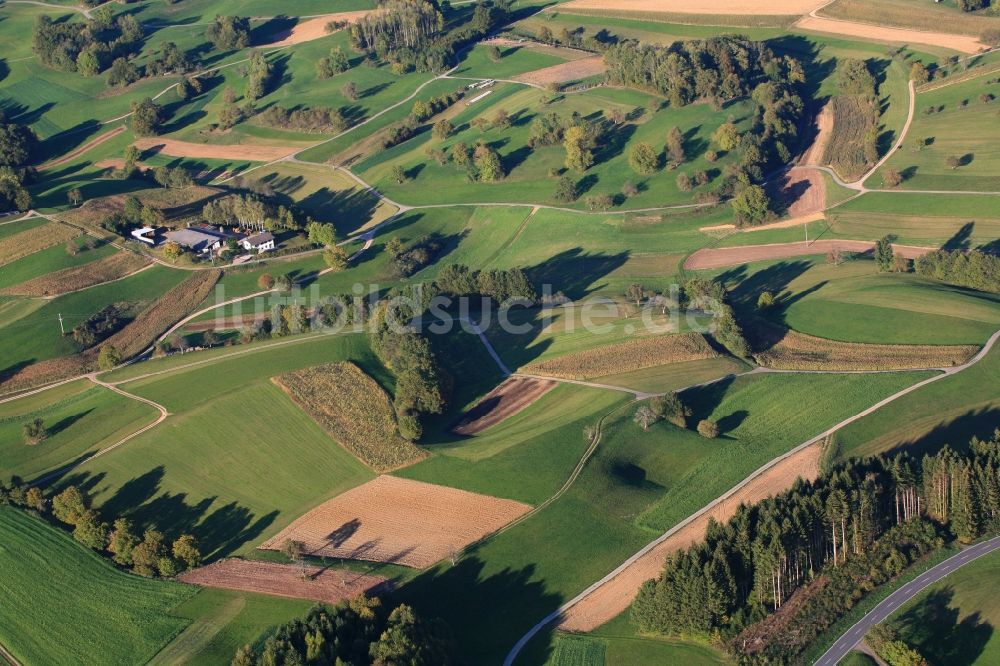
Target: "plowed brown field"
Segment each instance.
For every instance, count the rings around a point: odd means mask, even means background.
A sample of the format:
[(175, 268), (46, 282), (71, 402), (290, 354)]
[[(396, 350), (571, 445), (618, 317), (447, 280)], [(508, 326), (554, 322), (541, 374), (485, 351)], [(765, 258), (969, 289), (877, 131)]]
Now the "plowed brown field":
[(513, 77), (514, 80), (537, 86), (545, 86), (551, 83), (561, 83), (579, 80), (604, 73), (606, 68), (602, 57), (583, 58), (539, 69)]
[(382, 476), (346, 492), (314, 508), (259, 547), (277, 551), (287, 539), (303, 542), (307, 554), (392, 563), (421, 568), (458, 553), (463, 547), (495, 531), (530, 510), (530, 506), (521, 503), (442, 486), (388, 476)]
[(326, 25), (333, 21), (344, 21), (348, 23), (353, 23), (370, 12), (370, 10), (362, 10), (336, 13), (310, 19), (296, 23), (291, 29), (270, 36), (271, 41), (264, 45), (270, 48), (287, 46), (314, 40), (327, 35)]
[(455, 434), (474, 435), (520, 412), (556, 386), (554, 381), (515, 376), (507, 379), (485, 396), (467, 411), (452, 430)]
[(226, 559), (182, 573), (178, 577), (181, 581), (201, 586), (253, 592), (286, 597), (308, 599), (333, 604), (355, 597), (363, 593), (373, 593), (380, 590), (387, 582), (385, 578), (341, 570), (234, 559)]
[(306, 142), (295, 145), (286, 145), (282, 146), (238, 144), (230, 145), (195, 143), (160, 137), (138, 138), (134, 144), (141, 150), (153, 150), (158, 153), (170, 156), (209, 159), (217, 159), (259, 161), (267, 162), (277, 160), (295, 153), (310, 145)]

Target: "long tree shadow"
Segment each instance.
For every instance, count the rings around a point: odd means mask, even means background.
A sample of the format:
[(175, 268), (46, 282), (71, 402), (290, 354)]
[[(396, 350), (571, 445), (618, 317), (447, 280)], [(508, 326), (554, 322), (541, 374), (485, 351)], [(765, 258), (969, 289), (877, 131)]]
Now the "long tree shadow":
[[(474, 552), (459, 560), (455, 566), (442, 564), (420, 575), (397, 590), (394, 595), (397, 599), (410, 605), (423, 617), (440, 617), (446, 621), (454, 634), (463, 662), (471, 664), (499, 663), (512, 645), (540, 619), (557, 610), (564, 600), (561, 595), (549, 591), (544, 580), (536, 579), (535, 566), (530, 564), (520, 569), (505, 568), (498, 571), (487, 571), (485, 562)], [(547, 645), (541, 649), (547, 654), (539, 663), (547, 661), (553, 631), (550, 624), (539, 639)]]
[(976, 410), (971, 410), (948, 421), (943, 421), (924, 434), (899, 443), (884, 454), (889, 456), (904, 452), (916, 457), (936, 453), (946, 445), (960, 452), (968, 450), (970, 441), (974, 436), (984, 440), (992, 436), (1000, 422), (1000, 407), (987, 407)]
[(547, 286), (551, 293), (561, 292), (570, 299), (578, 300), (608, 285), (597, 282), (626, 263), (630, 255), (628, 251), (611, 254), (601, 252), (589, 253), (581, 248), (573, 248), (564, 251), (538, 264), (523, 269), (530, 280), (540, 292)]
[(968, 250), (971, 244), (970, 240), (975, 226), (975, 221), (970, 221), (962, 226), (951, 238), (942, 245), (942, 249), (951, 251), (958, 250)]
[(908, 644), (914, 646), (931, 664), (947, 664), (951, 666), (968, 666), (976, 662), (982, 656), (986, 645), (993, 633), (993, 626), (976, 611), (960, 619), (960, 609), (951, 605), (955, 595), (955, 589), (949, 585), (931, 592), (894, 622), (900, 629), (901, 638)]

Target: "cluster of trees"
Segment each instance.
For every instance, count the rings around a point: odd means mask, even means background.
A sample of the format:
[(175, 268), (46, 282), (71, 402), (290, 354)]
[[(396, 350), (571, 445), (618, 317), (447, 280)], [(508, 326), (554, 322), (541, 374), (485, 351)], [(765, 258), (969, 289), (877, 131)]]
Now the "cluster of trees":
[(453, 264), (444, 268), (435, 279), (432, 288), (435, 292), (456, 297), (476, 295), (488, 297), (501, 304), (513, 300), (527, 301), (533, 303), (538, 301), (537, 291), (522, 269), (518, 268), (482, 270), (474, 270), (462, 264)]
[(330, 51), (329, 55), (321, 58), (317, 61), (316, 66), (317, 77), (322, 80), (329, 79), (336, 75), (347, 71), (351, 66), (350, 60), (347, 54), (339, 47), (335, 47)]
[(0, 210), (28, 210), (31, 206), (32, 198), (24, 185), (35, 175), (34, 169), (28, 167), (33, 158), (37, 145), (37, 137), (29, 127), (7, 120), (5, 114), (0, 109)]
[(436, 96), (426, 101), (418, 100), (414, 102), (410, 115), (420, 123), (445, 110), (454, 104), (462, 98), (464, 94), (464, 90), (460, 89), (452, 93)]
[(250, 23), (248, 18), (237, 16), (216, 16), (213, 22), (206, 30), (206, 36), (217, 50), (231, 50), (244, 48), (250, 45)]
[(42, 63), (50, 67), (64, 71), (79, 72), (85, 76), (97, 75), (119, 60), (123, 63), (141, 48), (144, 36), (141, 24), (130, 14), (123, 14), (114, 19), (110, 6), (105, 6), (93, 12), (93, 17), (82, 24), (74, 21), (54, 21), (50, 15), (42, 14), (37, 17), (32, 34), (32, 48)]
[(279, 627), (262, 642), (240, 648), (232, 660), (232, 666), (265, 666), (281, 664), (351, 664), (356, 666), (402, 664), (413, 666), (446, 666), (455, 663), (453, 641), (450, 630), (440, 619), (428, 620), (420, 617), (408, 605), (400, 605), (390, 611), (376, 598), (362, 596), (332, 607), (316, 606), (302, 619), (295, 619)]
[(266, 126), (305, 132), (338, 133), (348, 128), (348, 122), (339, 108), (299, 108), (292, 110), (274, 105), (255, 116), (255, 121)]
[(914, 268), (917, 273), (951, 283), (987, 292), (1000, 293), (1000, 258), (995, 255), (976, 250), (962, 251), (937, 250), (924, 255), (914, 260)]
[(681, 305), (689, 310), (711, 311), (713, 316), (712, 336), (735, 356), (746, 358), (750, 353), (749, 345), (737, 320), (733, 309), (729, 301), (729, 295), (724, 285), (718, 281), (695, 277), (688, 280), (683, 286), (681, 297)]
[(72, 536), (80, 543), (101, 553), (108, 553), (115, 564), (132, 569), (136, 573), (148, 577), (157, 576), (172, 577), (184, 569), (197, 566), (201, 561), (201, 555), (196, 538), (184, 533), (168, 545), (163, 534), (154, 528), (146, 529), (140, 538), (131, 521), (125, 518), (117, 518), (110, 526), (91, 505), (90, 499), (84, 491), (71, 484), (48, 501), (38, 487), (27, 487), (16, 477), (0, 486), (0, 505), (11, 504), (44, 515), (49, 509), (56, 520), (72, 527)]
[(134, 314), (134, 308), (128, 303), (122, 302), (108, 305), (90, 316), (72, 329), (72, 338), (83, 348), (90, 348), (107, 338), (122, 328), (130, 321)]
[[(632, 618), (642, 630), (666, 633), (718, 634), (731, 639), (729, 649), (749, 663), (784, 663), (794, 658), (817, 635), (850, 608), (860, 596), (903, 571), (914, 560), (942, 543), (947, 530), (965, 543), (1000, 528), (1000, 430), (991, 441), (972, 440), (967, 455), (947, 449), (918, 461), (905, 454), (848, 461), (812, 483), (799, 480), (790, 491), (752, 506), (743, 505), (727, 524), (710, 523), (705, 541), (668, 559), (661, 577), (645, 583), (632, 607)], [(803, 590), (801, 602), (779, 612), (797, 590)]]
[(193, 71), (197, 65), (173, 42), (165, 42), (151, 58), (147, 64), (145, 70), (150, 75), (162, 75), (183, 74)]
[(120, 236), (128, 236), (130, 230), (142, 226), (159, 227), (165, 223), (165, 216), (162, 210), (142, 203), (136, 196), (127, 196), (121, 211), (112, 213), (104, 217), (101, 222), (101, 227)]
[(375, 57), (390, 61), (395, 71), (399, 73), (413, 69), (421, 71), (439, 71), (447, 68), (460, 48), (485, 36), (508, 21), (510, 0), (487, 0), (477, 3), (470, 18), (463, 22), (448, 23), (434, 4), (420, 0), (389, 0), (381, 5), (381, 11), (372, 13), (350, 26), (350, 37), (353, 46)]
[(275, 204), (253, 193), (232, 195), (210, 201), (203, 206), (201, 216), (207, 223), (218, 226), (234, 226), (261, 231), (268, 230), (273, 231), (283, 229), (298, 231), (305, 230), (311, 219), (300, 219), (292, 209), (282, 205)]
[(310, 221), (306, 226), (307, 239), (312, 243), (324, 247), (323, 257), (327, 266), (337, 273), (347, 268), (349, 257), (346, 251), (338, 245), (335, 227), (332, 223), (325, 223)]
[(369, 336), (373, 350), (379, 358), (393, 373), (396, 379), (394, 402), (397, 423), (401, 436), (412, 441), (418, 440), (422, 434), (421, 416), (425, 414), (437, 414), (443, 412), (451, 385), (451, 379), (440, 365), (427, 338), (405, 324), (421, 313), (424, 308), (412, 306), (409, 298), (402, 302), (381, 301), (376, 305), (369, 330)]
[(441, 240), (434, 236), (426, 235), (421, 237), (407, 249), (398, 237), (394, 237), (387, 242), (386, 250), (392, 261), (394, 273), (400, 277), (409, 277), (422, 269), (434, 261), (442, 248)]
[(132, 130), (136, 136), (149, 136), (159, 134), (163, 123), (166, 119), (166, 113), (163, 108), (148, 97), (140, 101), (133, 101), (130, 105), (131, 114), (130, 121)]

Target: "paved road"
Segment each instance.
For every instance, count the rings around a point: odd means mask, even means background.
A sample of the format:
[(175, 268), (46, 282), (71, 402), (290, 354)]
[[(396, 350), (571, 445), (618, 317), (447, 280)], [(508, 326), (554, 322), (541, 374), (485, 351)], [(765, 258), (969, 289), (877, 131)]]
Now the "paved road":
[(1000, 536), (970, 547), (930, 569), (918, 578), (903, 586), (884, 600), (839, 638), (829, 650), (816, 662), (814, 666), (835, 666), (858, 644), (869, 630), (885, 620), (902, 605), (913, 598), (929, 586), (941, 580), (957, 569), (983, 556), (1000, 549)]

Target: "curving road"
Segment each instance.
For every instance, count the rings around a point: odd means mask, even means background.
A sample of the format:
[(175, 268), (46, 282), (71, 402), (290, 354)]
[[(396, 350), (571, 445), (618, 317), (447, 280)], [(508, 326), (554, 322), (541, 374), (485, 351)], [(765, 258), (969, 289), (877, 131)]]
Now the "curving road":
[(902, 605), (915, 597), (929, 586), (941, 580), (957, 569), (981, 557), (1000, 549), (1000, 536), (966, 548), (959, 553), (933, 567), (916, 579), (896, 590), (841, 636), (826, 653), (816, 661), (814, 666), (835, 666), (862, 640), (868, 631), (888, 618)]

